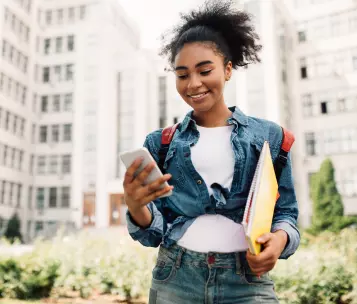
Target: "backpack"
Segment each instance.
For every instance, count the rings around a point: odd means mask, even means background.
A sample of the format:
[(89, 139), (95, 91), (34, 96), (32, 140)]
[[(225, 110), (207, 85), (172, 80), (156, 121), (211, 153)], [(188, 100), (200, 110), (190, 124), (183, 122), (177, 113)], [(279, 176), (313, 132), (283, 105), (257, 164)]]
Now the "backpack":
[[(274, 169), (278, 183), (282, 172), (282, 169), (286, 166), (288, 158), (288, 154), (295, 140), (295, 138), (292, 132), (282, 127), (282, 141), (279, 153), (274, 163)], [(159, 150), (159, 160), (158, 165), (161, 171), (164, 173), (164, 168), (163, 168), (167, 153), (168, 153), (169, 147), (175, 133), (180, 123), (175, 124), (175, 125), (167, 127), (162, 131), (161, 142), (161, 146)]]

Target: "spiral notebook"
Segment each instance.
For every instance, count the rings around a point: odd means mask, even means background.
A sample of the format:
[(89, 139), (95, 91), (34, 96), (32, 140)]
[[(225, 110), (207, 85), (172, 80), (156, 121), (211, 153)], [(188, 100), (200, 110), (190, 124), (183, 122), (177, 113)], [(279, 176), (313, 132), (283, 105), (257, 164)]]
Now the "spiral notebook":
[(256, 239), (263, 234), (271, 231), (272, 221), (276, 202), (279, 197), (278, 189), (278, 185), (268, 142), (265, 140), (258, 162), (253, 179), (247, 201), (242, 224), (243, 224), (244, 229), (250, 252), (255, 255), (259, 254), (262, 250), (261, 245), (256, 242)]

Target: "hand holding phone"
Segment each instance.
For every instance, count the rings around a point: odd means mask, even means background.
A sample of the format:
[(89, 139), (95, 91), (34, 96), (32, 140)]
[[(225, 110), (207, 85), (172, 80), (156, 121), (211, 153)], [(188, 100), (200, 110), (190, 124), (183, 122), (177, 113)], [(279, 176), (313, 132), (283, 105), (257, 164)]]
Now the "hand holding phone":
[(149, 151), (145, 148), (141, 148), (136, 150), (122, 153), (120, 157), (127, 169), (124, 181), (124, 190), (131, 200), (140, 201), (140, 205), (145, 205), (155, 199), (170, 196), (172, 192), (173, 187), (166, 182), (172, 177), (168, 174), (163, 175)]

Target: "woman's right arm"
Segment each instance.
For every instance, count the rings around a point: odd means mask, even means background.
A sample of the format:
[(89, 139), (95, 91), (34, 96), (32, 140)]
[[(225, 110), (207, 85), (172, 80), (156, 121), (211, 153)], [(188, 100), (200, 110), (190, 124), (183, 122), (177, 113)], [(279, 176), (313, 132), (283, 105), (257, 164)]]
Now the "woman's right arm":
[[(139, 167), (142, 161), (141, 159), (137, 159), (127, 170), (124, 179), (124, 198), (128, 207), (127, 218), (127, 224), (129, 233), (134, 240), (138, 240), (143, 246), (155, 247), (159, 246), (166, 229), (166, 222), (160, 211), (161, 207), (161, 199), (158, 198), (174, 188), (170, 186), (160, 189), (161, 185), (170, 179), (171, 175), (167, 174), (148, 185), (144, 185), (144, 182), (156, 164), (154, 163), (147, 165), (143, 171), (135, 177), (134, 174)], [(149, 149), (149, 151), (153, 154), (147, 137), (147, 139), (144, 145)], [(157, 155), (153, 155), (154, 159)]]

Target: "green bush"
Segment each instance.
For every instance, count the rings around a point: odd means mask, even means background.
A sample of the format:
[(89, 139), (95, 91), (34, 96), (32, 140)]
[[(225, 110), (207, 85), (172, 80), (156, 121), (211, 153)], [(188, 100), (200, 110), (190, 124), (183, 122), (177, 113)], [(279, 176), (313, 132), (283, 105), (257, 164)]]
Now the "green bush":
[(7, 258), (0, 260), (0, 297), (24, 299), (29, 299), (47, 297), (49, 296), (58, 276), (59, 263), (54, 261), (48, 260), (40, 263), (32, 259), (22, 259)]
[[(125, 236), (108, 233), (104, 239), (101, 235), (97, 237), (84, 233), (70, 237), (64, 237), (59, 236), (51, 242), (38, 242), (33, 252), (22, 257), (4, 258), (0, 259), (0, 297), (23, 298), (37, 298), (50, 296), (72, 295), (74, 291), (83, 298), (88, 298), (94, 293), (101, 293), (114, 294), (123, 299), (130, 299), (140, 297), (147, 297), (151, 280), (151, 271), (154, 265), (157, 254), (157, 249), (144, 247)], [(338, 233), (326, 232), (316, 236), (303, 232), (302, 236), (303, 244), (295, 254), (287, 260), (280, 260), (271, 274), (275, 282), (277, 292), (282, 304), (357, 304), (357, 230), (351, 229), (345, 229)]]

